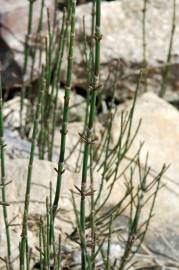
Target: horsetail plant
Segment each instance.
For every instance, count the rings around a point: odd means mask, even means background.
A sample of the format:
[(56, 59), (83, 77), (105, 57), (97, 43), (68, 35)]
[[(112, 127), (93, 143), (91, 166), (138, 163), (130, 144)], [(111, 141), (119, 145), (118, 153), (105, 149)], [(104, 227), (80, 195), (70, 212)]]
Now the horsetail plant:
[[(24, 58), (23, 73), (24, 78), (27, 70), (29, 55), (29, 38), (32, 31), (33, 12), (33, 3), (34, 5), (35, 0), (29, 0), (29, 4), (28, 19), (27, 34), (25, 38), (24, 51)], [(23, 135), (24, 131), (22, 129), (22, 118), (24, 106), (24, 102), (26, 86), (24, 85), (22, 88), (21, 95), (21, 99), (20, 116), (20, 121), (21, 135)]]
[[(134, 197), (134, 190), (131, 190), (130, 197), (131, 195), (130, 207), (129, 226), (129, 230), (126, 245), (123, 256), (122, 256), (120, 265), (119, 270), (125, 269), (126, 264), (130, 261), (133, 256), (140, 248), (143, 241), (153, 214), (154, 204), (155, 206), (156, 197), (161, 187), (161, 178), (166, 170), (167, 170), (167, 166), (164, 164), (162, 168), (156, 177), (151, 181), (147, 181), (148, 176), (150, 173), (150, 167), (148, 167), (148, 154), (146, 158), (146, 162), (143, 169), (138, 156), (136, 165), (131, 169), (130, 180), (129, 180), (131, 187), (133, 181), (135, 169), (138, 168), (139, 184)], [(142, 222), (142, 211), (145, 206), (150, 200), (151, 203), (147, 219), (146, 221)], [(135, 244), (136, 246), (134, 252), (132, 249)], [(153, 193), (150, 195), (149, 190)], [(136, 242), (140, 242), (137, 244)]]
[(86, 129), (86, 133), (84, 136), (84, 144), (85, 142), (83, 161), (82, 173), (81, 190), (80, 218), (80, 226), (81, 228), (84, 241), (80, 244), (82, 244), (81, 249), (81, 253), (82, 269), (85, 270), (86, 268), (86, 259), (85, 248), (86, 244), (85, 229), (85, 218), (86, 220), (85, 213), (86, 213), (85, 208), (85, 204), (86, 190), (87, 182), (88, 162), (90, 151), (90, 147), (92, 143), (93, 145), (93, 126), (95, 117), (96, 109), (96, 91), (100, 88), (99, 81), (100, 57), (100, 42), (102, 37), (101, 34), (101, 0), (96, 0), (96, 21), (95, 38), (96, 42), (95, 49), (95, 55), (94, 72), (94, 76), (91, 87), (91, 92), (90, 109), (89, 116), (88, 125)]
[[(90, 52), (88, 56), (88, 53), (87, 44), (85, 26), (85, 19), (83, 16), (83, 24), (84, 42), (84, 50), (82, 54), (84, 55), (84, 59), (86, 70), (87, 84), (88, 86), (86, 98), (86, 103), (85, 116), (84, 125), (82, 133), (83, 135), (85, 132), (85, 130), (87, 126), (89, 114), (90, 98), (90, 93), (92, 81), (93, 75), (93, 60), (92, 62), (93, 57), (92, 55), (93, 53), (90, 47)], [(82, 142), (81, 133), (79, 139), (72, 150), (66, 158), (66, 160), (70, 157), (72, 153), (76, 150), (80, 142), (80, 144), (79, 154), (76, 163), (76, 172), (77, 172), (80, 166), (79, 164), (82, 150)], [(92, 34), (91, 37), (92, 39)]]
[[(37, 42), (37, 44), (39, 39), (40, 47), (39, 63), (39, 67), (41, 67), (40, 62), (41, 64), (41, 57), (42, 51), (41, 49), (43, 41), (41, 35), (40, 37), (41, 33), (43, 24), (44, 10), (44, 4), (45, 6), (44, 0), (41, 0), (41, 4), (40, 15), (39, 19), (38, 26), (36, 34)], [(35, 58), (36, 60), (37, 47), (35, 44), (32, 49), (31, 55), (32, 57), (31, 71), (30, 78), (31, 82), (32, 82), (34, 78), (33, 79), (34, 74)]]
[(1, 186), (0, 188), (2, 192), (2, 203), (0, 203), (2, 205), (3, 209), (3, 213), (5, 228), (6, 233), (7, 249), (7, 263), (8, 267), (10, 270), (12, 269), (11, 258), (11, 248), (10, 233), (9, 229), (8, 216), (7, 207), (8, 205), (6, 201), (6, 177), (5, 166), (4, 147), (5, 147), (4, 140), (4, 136), (3, 117), (3, 109), (2, 94), (1, 75), (0, 77), (0, 150), (1, 168)]
[(171, 60), (172, 52), (173, 47), (174, 39), (176, 24), (176, 0), (173, 0), (173, 11), (172, 22), (172, 26), (171, 30), (169, 46), (168, 51), (167, 57), (166, 64), (162, 72), (162, 80), (161, 87), (159, 93), (159, 97), (164, 97), (164, 96), (166, 92), (168, 76), (169, 69), (169, 65)]
[[(38, 51), (39, 53), (39, 64), (38, 62), (39, 71), (41, 70), (42, 54), (42, 52), (44, 44), (44, 38), (42, 35), (42, 29), (43, 25), (44, 13), (45, 0), (41, 0), (40, 9), (40, 14), (37, 31), (35, 35), (35, 39), (34, 43), (31, 47), (30, 53), (32, 61), (31, 60), (30, 75), (30, 84), (26, 89), (27, 95), (26, 93), (26, 98), (30, 99), (30, 96), (33, 95), (33, 84), (32, 84), (35, 78), (34, 77), (35, 64), (37, 56)], [(29, 119), (33, 119), (34, 109), (33, 111), (31, 106), (27, 106), (25, 124), (24, 122), (25, 128), (28, 124)], [(23, 98), (25, 98), (25, 92), (21, 94), (24, 96)], [(26, 134), (26, 127), (24, 131)], [(24, 89), (21, 90), (24, 91), (26, 90)], [(23, 71), (26, 72), (26, 70)], [(30, 14), (30, 9), (29, 12)], [(38, 47), (39, 45), (39, 49)]]
[(27, 180), (25, 197), (24, 210), (22, 226), (22, 230), (20, 246), (20, 270), (24, 270), (25, 268), (25, 252), (27, 248), (28, 250), (27, 243), (27, 238), (28, 240), (27, 232), (27, 228), (28, 216), (30, 199), (30, 195), (32, 176), (32, 172), (34, 159), (36, 143), (38, 131), (38, 125), (40, 117), (41, 104), (42, 94), (44, 90), (45, 81), (44, 76), (44, 69), (42, 69), (42, 81), (38, 84), (40, 84), (39, 89), (37, 105), (36, 111), (34, 119), (33, 130), (31, 147), (30, 156), (28, 167)]
[(146, 48), (147, 50), (146, 35), (146, 20), (147, 8), (148, 0), (143, 0), (143, 8), (142, 13), (143, 11), (142, 24), (142, 29), (143, 45), (143, 60), (144, 76), (144, 90), (146, 93), (147, 89), (147, 52)]
[(56, 187), (55, 196), (52, 208), (52, 216), (54, 221), (56, 213), (58, 206), (61, 188), (62, 176), (64, 172), (64, 164), (65, 154), (66, 140), (66, 136), (68, 131), (67, 128), (69, 113), (69, 105), (70, 95), (72, 84), (72, 76), (73, 56), (74, 45), (75, 27), (75, 18), (76, 4), (76, 0), (72, 0), (71, 3), (70, 13), (71, 23), (70, 40), (68, 56), (67, 76), (65, 89), (64, 104), (63, 115), (63, 119), (61, 131), (61, 140), (60, 153), (58, 165), (58, 170)]
[(106, 270), (110, 270), (111, 269), (110, 262), (110, 257), (111, 245), (111, 241), (112, 229), (112, 225), (113, 217), (111, 214), (111, 217), (109, 225), (109, 231), (108, 240), (107, 255)]
[(49, 144), (50, 138), (51, 125), (50, 124), (50, 118), (51, 114), (54, 88), (50, 89), (51, 80), (52, 78), (53, 68), (56, 68), (56, 64), (53, 63), (53, 53), (51, 52), (55, 51), (55, 54), (58, 60), (59, 56), (59, 50), (55, 48), (53, 51), (54, 44), (53, 46), (54, 40), (54, 38), (58, 44), (58, 35), (55, 31), (55, 29), (51, 27), (50, 18), (50, 13), (48, 9), (47, 8), (48, 26), (48, 35), (45, 40), (45, 44), (46, 64), (45, 69), (46, 85), (43, 97), (42, 108), (41, 117), (42, 119), (41, 124), (41, 128), (39, 136), (39, 158), (43, 160), (44, 159), (46, 158), (46, 149), (48, 153), (48, 158), (49, 156), (50, 148)]
[(55, 91), (54, 104), (52, 112), (52, 131), (50, 143), (49, 158), (49, 160), (52, 160), (53, 152), (54, 140), (56, 123), (57, 115), (58, 114), (57, 107), (59, 85), (59, 81), (61, 73), (61, 68), (64, 54), (64, 50), (66, 42), (67, 33), (70, 21), (70, 13), (68, 13), (68, 18), (66, 18), (66, 10), (64, 10), (63, 15), (61, 31), (60, 35), (59, 54), (59, 58), (58, 58), (54, 76), (52, 83), (52, 96), (54, 91)]
[(94, 190), (94, 183), (93, 166), (93, 150), (91, 147), (90, 152), (90, 193), (91, 191), (90, 198), (91, 202), (90, 203), (90, 209), (91, 217), (90, 215), (91, 238), (91, 259), (92, 263), (91, 266), (91, 270), (95, 270), (95, 261), (94, 256), (95, 258), (96, 244), (96, 232), (95, 215), (95, 207)]
[[(84, 151), (79, 150), (76, 145), (70, 154), (76, 150), (80, 152), (75, 165), (76, 169), (81, 161), (81, 152), (83, 153), (82, 164), (81, 188), (75, 187), (78, 192), (72, 191), (72, 201), (76, 224), (75, 233), (67, 236), (73, 240), (73, 236), (78, 236), (75, 240), (80, 247), (81, 255), (81, 261), (80, 270), (95, 270), (98, 266), (98, 254), (102, 254), (102, 263), (100, 262), (102, 269), (130, 269), (129, 263), (142, 244), (151, 219), (152, 219), (156, 197), (160, 188), (161, 178), (166, 169), (165, 165), (157, 176), (152, 175), (152, 180), (148, 182), (147, 178), (151, 172), (146, 162), (142, 167), (139, 157), (142, 145), (132, 157), (128, 157), (129, 150), (137, 134), (141, 121), (133, 130), (132, 125), (138, 90), (141, 79), (141, 75), (139, 80), (132, 105), (129, 113), (121, 112), (119, 119), (120, 125), (117, 141), (113, 143), (113, 121), (117, 111), (115, 104), (115, 90), (117, 85), (118, 71), (114, 77), (114, 84), (109, 85), (113, 92), (106, 123), (105, 123), (101, 141), (97, 145), (94, 130), (94, 125), (96, 114), (96, 104), (97, 94), (100, 87), (100, 63), (101, 23), (101, 0), (93, 0), (92, 8), (91, 40), (88, 48), (85, 30), (85, 24), (83, 19), (84, 37), (84, 56), (86, 64), (86, 76), (88, 84), (86, 103), (86, 112), (83, 129), (77, 144), (84, 143)], [(55, 223), (57, 214), (66, 159), (66, 142), (70, 108), (69, 104), (72, 85), (72, 75), (75, 26), (76, 0), (67, 0), (67, 12), (64, 10), (60, 35), (56, 30), (55, 23), (51, 26), (48, 12), (48, 36), (46, 40), (46, 66), (42, 68), (41, 78), (39, 82), (39, 90), (34, 118), (31, 149), (28, 167), (20, 248), (20, 270), (29, 270), (32, 257), (31, 251), (28, 246), (28, 221), (32, 176), (32, 172), (34, 161), (36, 143), (37, 139), (39, 143), (39, 158), (53, 160), (54, 137), (57, 119), (57, 105), (62, 65), (66, 43), (68, 50), (67, 72), (61, 133), (61, 142), (58, 166), (55, 195), (53, 199), (52, 183), (50, 181), (50, 195), (46, 199), (46, 212), (44, 216), (40, 216), (39, 233), (39, 247), (35, 247), (39, 253), (39, 269), (44, 270), (54, 269), (59, 270), (63, 268), (62, 243), (62, 234), (58, 232), (59, 239), (56, 243), (56, 230)], [(11, 270), (11, 245), (9, 235), (9, 228), (11, 220), (8, 224), (7, 213), (7, 206), (5, 188), (5, 171), (2, 110), (2, 89), (0, 89), (0, 119), (1, 173), (2, 203), (6, 231), (8, 256), (6, 261), (7, 269)], [(124, 251), (122, 258), (117, 257), (112, 263), (111, 258), (113, 234), (119, 234)], [(118, 200), (109, 207), (109, 202), (116, 188), (116, 183), (120, 181), (119, 189), (124, 183), (124, 193), (122, 189)], [(122, 230), (120, 225), (116, 228), (117, 219), (129, 211), (128, 227)], [(142, 220), (142, 215), (145, 210), (145, 206), (150, 200), (150, 207), (146, 220)], [(146, 60), (145, 29), (143, 28), (144, 64)], [(144, 1), (143, 27), (145, 26), (147, 0)], [(32, 9), (34, 0), (30, 0), (29, 12), (30, 20), (32, 20)], [(80, 195), (80, 210), (75, 201), (75, 194)], [(41, 16), (39, 26), (42, 22), (44, 0), (41, 0)], [(133, 184), (136, 177), (136, 170), (138, 182), (136, 190)], [(122, 162), (126, 162), (124, 166), (120, 166)], [(97, 182), (95, 177), (97, 171)], [(86, 196), (90, 197), (88, 202)], [(130, 175), (127, 174), (130, 169)]]

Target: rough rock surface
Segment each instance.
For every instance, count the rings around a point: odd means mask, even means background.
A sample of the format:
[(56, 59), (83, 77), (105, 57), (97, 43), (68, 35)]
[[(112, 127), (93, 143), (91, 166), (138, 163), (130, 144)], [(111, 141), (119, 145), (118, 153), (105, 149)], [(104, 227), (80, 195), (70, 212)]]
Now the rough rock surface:
[[(103, 83), (108, 77), (108, 84), (103, 89), (110, 90), (113, 79), (112, 71), (109, 79), (108, 76), (109, 70), (116, 70), (117, 61), (120, 60), (118, 66), (119, 76), (118, 74), (119, 86), (116, 95), (118, 99), (133, 95), (137, 80), (140, 68), (142, 67), (143, 57), (142, 24), (142, 17), (143, 1), (139, 0), (120, 0), (122, 1), (102, 2), (102, 25), (101, 30), (102, 34), (101, 49), (101, 79)], [(148, 79), (148, 90), (152, 90), (156, 92), (160, 89), (162, 65), (166, 62), (170, 38), (172, 19), (173, 6), (172, 1), (164, 0), (150, 0), (147, 5), (146, 24), (146, 41), (147, 63), (149, 68)], [(77, 7), (77, 39), (75, 51), (74, 83), (79, 86), (86, 87), (85, 72), (84, 64), (80, 50), (84, 50), (82, 43), (84, 39), (82, 28), (82, 18), (85, 17), (86, 34), (89, 35), (91, 22), (91, 4), (85, 4)], [(176, 27), (172, 55), (172, 63), (169, 74), (170, 88), (177, 90), (179, 80), (178, 67), (179, 42), (177, 37), (179, 33), (179, 4), (177, 1), (176, 6)], [(109, 95), (111, 91), (105, 91)]]
[[(25, 38), (27, 31), (28, 17), (28, 13), (29, 1), (18, 0), (13, 2), (9, 0), (1, 0), (0, 23), (0, 43), (1, 41), (0, 55), (2, 78), (3, 85), (4, 83), (6, 87), (11, 87), (22, 83), (23, 79), (23, 75), (24, 51), (24, 46)], [(34, 1), (32, 31), (32, 35), (36, 34), (37, 28), (39, 23), (40, 5), (41, 1)], [(47, 15), (46, 8), (50, 8), (49, 9), (51, 13), (53, 9), (53, 0), (46, 0), (45, 3), (43, 25), (44, 30), (47, 26)], [(29, 79), (32, 62), (30, 58), (26, 76), (27, 74), (26, 79)], [(36, 67), (34, 73), (35, 74), (37, 73), (38, 61), (36, 61)], [(39, 59), (37, 55), (35, 59)]]

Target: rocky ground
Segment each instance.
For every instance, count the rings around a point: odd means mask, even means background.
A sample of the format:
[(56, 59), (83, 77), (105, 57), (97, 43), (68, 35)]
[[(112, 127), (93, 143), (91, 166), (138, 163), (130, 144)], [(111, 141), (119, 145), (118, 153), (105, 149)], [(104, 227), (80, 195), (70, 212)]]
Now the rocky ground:
[[(176, 32), (165, 100), (158, 97), (161, 81), (161, 67), (166, 61), (168, 45), (167, 38), (170, 34), (171, 28), (170, 22), (172, 10), (171, 1), (158, 0), (156, 1), (150, 0), (148, 4), (147, 23), (147, 63), (149, 72), (147, 76), (148, 93), (142, 93), (145, 85), (141, 84), (141, 90), (137, 99), (132, 126), (132, 134), (142, 118), (141, 126), (132, 146), (120, 168), (123, 169), (139, 148), (140, 144), (144, 142), (140, 155), (141, 164), (145, 164), (146, 154), (149, 153), (149, 165), (152, 170), (151, 178), (157, 174), (164, 163), (170, 166), (162, 179), (163, 186), (157, 199), (153, 217), (144, 243), (140, 251), (133, 260), (134, 265), (128, 269), (171, 269), (179, 269), (179, 223), (178, 218), (179, 212), (178, 208), (179, 202), (179, 180), (178, 176), (179, 166), (179, 112), (171, 103), (177, 106), (179, 101), (178, 84), (178, 50), (179, 46), (177, 37), (179, 32), (179, 22), (176, 27)], [(115, 100), (118, 105), (112, 128), (112, 140), (114, 145), (117, 140), (121, 124), (120, 120), (122, 111), (129, 111), (136, 84), (140, 69), (143, 64), (142, 29), (142, 1), (121, 0), (104, 2), (102, 6), (102, 28), (103, 38), (102, 42), (101, 77), (104, 100), (98, 113), (95, 125), (95, 129), (98, 140), (101, 141), (108, 110), (108, 104), (111, 95), (110, 86), (114, 81), (114, 77), (108, 77), (109, 71), (119, 69), (117, 88)], [(28, 138), (20, 138), (19, 133), (20, 99), (18, 90), (13, 88), (22, 83), (22, 59), (18, 52), (19, 48), (18, 39), (22, 39), (26, 28), (19, 26), (13, 34), (5, 31), (0, 34), (0, 38), (4, 45), (0, 49), (0, 58), (2, 62), (2, 75), (4, 87), (14, 91), (12, 99), (10, 93), (7, 100), (4, 104), (4, 118), (6, 153), (7, 181), (13, 181), (7, 188), (9, 207), (9, 218), (18, 226), (12, 226), (11, 231), (13, 242), (13, 259), (18, 256), (18, 246), (21, 230), (20, 224), (22, 218), (26, 176), (31, 143)], [(81, 20), (85, 14), (86, 32), (89, 33), (89, 27), (90, 3), (84, 4), (81, 0), (77, 9), (77, 30), (74, 69), (74, 90), (71, 96), (70, 122), (68, 127), (67, 148), (67, 155), (65, 176), (65, 182), (62, 187), (61, 208), (55, 227), (63, 234), (64, 242), (62, 249), (64, 270), (66, 265), (70, 265), (70, 269), (79, 269), (80, 261), (80, 252), (77, 245), (66, 236), (73, 232), (75, 225), (75, 217), (71, 200), (71, 189), (80, 183), (81, 177), (81, 171), (76, 169), (76, 163), (80, 149), (79, 145), (74, 153), (70, 154), (79, 139), (79, 134), (83, 129), (83, 124), (85, 112), (85, 95), (86, 87), (84, 63), (80, 52), (82, 39)], [(38, 160), (36, 150), (36, 158), (34, 163), (29, 224), (29, 245), (32, 249), (32, 269), (38, 269), (38, 252), (35, 247), (38, 243), (38, 222), (40, 215), (45, 216), (45, 199), (49, 194), (49, 188), (50, 182), (55, 183), (56, 179), (56, 170), (59, 155), (60, 139), (60, 127), (57, 127), (55, 135), (55, 150), (52, 162)], [(115, 205), (119, 198), (125, 191), (125, 179), (117, 182), (107, 206)], [(111, 261), (122, 256), (124, 248), (114, 234), (111, 249)], [(8, 29), (13, 28), (8, 16), (14, 7), (6, 2), (3, 6), (1, 19), (2, 25), (6, 25)], [(1, 217), (0, 222), (0, 246), (5, 247), (4, 223)], [(19, 0), (17, 5), (13, 12), (26, 12), (26, 5)], [(58, 107), (60, 111), (63, 104), (64, 89), (59, 89)], [(121, 228), (126, 227), (125, 217), (118, 221)], [(0, 257), (4, 257), (5, 249), (0, 247)], [(102, 261), (100, 255), (97, 260), (100, 268)], [(30, 105), (28, 98), (25, 102), (25, 108)], [(95, 180), (97, 184), (99, 174), (95, 173)], [(15, 269), (18, 269), (18, 263), (15, 259)], [(24, 110), (23, 123), (26, 117), (26, 110)], [(47, 5), (51, 6), (51, 1), (47, 1)], [(63, 1), (59, 1), (59, 5), (63, 6)], [(149, 205), (144, 209), (147, 213)], [(9, 56), (4, 58), (4, 53)], [(65, 63), (63, 71), (65, 75)], [(125, 174), (129, 176), (129, 170)], [(177, 23), (179, 19), (177, 12)], [(37, 16), (39, 11), (37, 6)], [(179, 7), (177, 2), (177, 11)], [(31, 133), (31, 124), (29, 128)], [(0, 213), (2, 217), (2, 208)]]

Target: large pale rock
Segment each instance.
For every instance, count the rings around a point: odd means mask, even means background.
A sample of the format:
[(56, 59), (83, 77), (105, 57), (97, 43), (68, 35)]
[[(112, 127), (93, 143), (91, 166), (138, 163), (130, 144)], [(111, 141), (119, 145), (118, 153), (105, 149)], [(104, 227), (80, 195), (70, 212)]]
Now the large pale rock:
[[(16, 1), (11, 1), (1, 0), (0, 23), (0, 40), (1, 44), (0, 55), (2, 78), (3, 84), (7, 87), (11, 87), (22, 83), (23, 79), (24, 48), (25, 37), (27, 33), (28, 13), (29, 1), (18, 0)], [(39, 21), (40, 15), (39, 17), (41, 7), (40, 6), (42, 1), (38, 0), (34, 2), (33, 7), (32, 36), (35, 36), (38, 27)], [(45, 3), (43, 22), (43, 29), (47, 29), (47, 9), (48, 7), (52, 18), (53, 8), (53, 0), (46, 0)], [(38, 70), (39, 58), (38, 56), (39, 52), (37, 52), (34, 70), (34, 75), (37, 75)], [(32, 62), (31, 56), (29, 59), (29, 63), (27, 69), (26, 80), (29, 79)], [(32, 41), (29, 45), (31, 47), (33, 43)], [(43, 30), (43, 36), (45, 33)]]
[[(142, 67), (143, 57), (142, 24), (142, 17), (143, 1), (139, 0), (120, 0), (122, 1), (102, 2), (102, 15), (101, 30), (102, 34), (101, 49), (101, 79), (103, 83), (108, 78), (108, 82), (105, 87), (107, 95), (110, 95), (111, 81), (113, 81), (114, 77), (111, 71), (112, 69), (114, 74), (117, 68), (119, 72), (118, 78), (119, 90), (117, 90), (116, 96), (120, 99), (132, 95), (136, 85), (136, 79), (139, 73), (139, 69)], [(148, 81), (149, 85), (148, 90), (158, 91), (160, 87), (161, 77), (161, 68), (156, 68), (166, 62), (170, 38), (172, 19), (173, 4), (172, 1), (164, 0), (152, 0), (147, 3), (146, 25), (147, 53), (147, 60), (149, 68)], [(83, 46), (81, 45), (84, 39), (82, 24), (82, 18), (85, 17), (86, 34), (89, 35), (91, 22), (91, 4), (86, 4), (78, 7), (77, 10), (77, 42), (75, 50), (74, 79), (74, 83), (79, 86), (85, 87), (86, 84), (85, 67), (82, 56)], [(178, 65), (179, 43), (178, 39), (179, 29), (179, 4), (177, 1), (176, 6), (176, 30), (173, 47), (172, 56), (172, 63), (169, 74), (171, 85), (173, 84), (176, 91), (178, 82)], [(116, 69), (117, 61), (120, 61)], [(110, 78), (107, 77), (110, 70)]]
[[(165, 185), (159, 193), (154, 211), (155, 215), (152, 220), (148, 236), (149, 243), (151, 242), (154, 249), (176, 257), (172, 250), (178, 249), (179, 231), (179, 219), (178, 221), (179, 211), (178, 207), (179, 201), (179, 179), (178, 175), (179, 167), (179, 158), (178, 154), (179, 150), (179, 128), (178, 124), (179, 118), (179, 112), (173, 107), (152, 93), (147, 93), (137, 99), (132, 128), (132, 133), (136, 128), (141, 117), (142, 122), (137, 136), (131, 148), (127, 154), (128, 157), (133, 157), (141, 142), (145, 142), (140, 155), (141, 163), (145, 164), (146, 154), (149, 153), (148, 165), (156, 172), (154, 174), (158, 173), (162, 167), (163, 163), (170, 164), (169, 168), (162, 179), (162, 181)], [(120, 128), (120, 119), (121, 109), (129, 110), (131, 103), (126, 103), (124, 107), (118, 109), (118, 112), (114, 120), (113, 129), (112, 133), (114, 142), (117, 140)], [(118, 185), (121, 193), (123, 188), (120, 181)], [(114, 194), (117, 200), (118, 194)], [(145, 211), (147, 212), (148, 206), (147, 206)]]

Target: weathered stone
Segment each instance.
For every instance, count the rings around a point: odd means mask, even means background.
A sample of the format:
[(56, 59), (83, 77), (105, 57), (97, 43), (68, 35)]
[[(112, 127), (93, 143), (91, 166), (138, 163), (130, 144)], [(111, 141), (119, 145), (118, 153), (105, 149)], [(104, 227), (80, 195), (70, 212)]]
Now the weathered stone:
[(23, 112), (22, 116), (20, 112), (21, 98), (17, 96), (12, 99), (11, 99), (4, 103), (3, 110), (4, 122), (4, 126), (9, 129), (13, 130), (21, 128), (20, 127), (20, 115), (22, 118), (22, 124), (24, 127), (27, 114), (27, 107), (31, 106), (30, 105), (28, 100), (26, 99), (24, 99), (24, 105)]
[[(2, 77), (2, 81), (4, 85), (8, 88), (17, 85), (22, 84), (23, 80), (24, 80), (23, 73), (24, 57), (25, 37), (27, 33), (28, 17), (28, 13), (29, 1), (18, 0), (13, 2), (4, 0), (1, 1), (0, 22), (0, 40), (1, 44), (0, 53), (0, 57)], [(38, 1), (34, 1), (33, 8), (33, 17), (32, 28), (31, 41), (36, 33), (38, 27), (39, 21), (40, 15), (39, 17), (41, 6), (41, 1), (37, 0)], [(43, 29), (47, 29), (47, 12), (46, 10), (48, 7), (52, 18), (53, 6), (53, 0), (46, 0), (45, 3), (43, 22)], [(32, 59), (33, 58), (29, 57), (28, 65), (25, 80), (29, 79), (31, 70), (32, 63)], [(34, 76), (38, 75), (39, 50), (37, 51), (35, 64), (34, 71)], [(30, 48), (32, 47), (33, 41), (30, 43), (28, 42)], [(43, 36), (45, 33), (43, 30)]]
[[(120, 0), (122, 1), (102, 2), (102, 19), (101, 30), (102, 34), (101, 47), (101, 82), (107, 82), (104, 86), (105, 94), (110, 96), (111, 84), (114, 79), (114, 73), (118, 69), (118, 87), (116, 93), (116, 97), (120, 100), (126, 97), (133, 95), (139, 75), (139, 71), (143, 64), (142, 18), (143, 1), (139, 0)], [(147, 64), (149, 69), (148, 74), (148, 90), (159, 92), (161, 81), (161, 73), (163, 64), (165, 64), (167, 57), (170, 39), (172, 19), (173, 5), (171, 1), (163, 0), (152, 0), (147, 2), (146, 25), (146, 39), (147, 45), (146, 50), (147, 54)], [(89, 37), (91, 21), (91, 4), (87, 4), (77, 7), (77, 38), (75, 52), (74, 75), (74, 84), (85, 88), (87, 84), (87, 77), (85, 71), (85, 67), (82, 56), (84, 37), (82, 29), (82, 18), (85, 17), (85, 23), (87, 36)], [(172, 55), (172, 63), (169, 69), (169, 80), (170, 90), (177, 91), (179, 79), (178, 72), (178, 65), (179, 43), (178, 39), (179, 29), (179, 4), (176, 2), (176, 27)], [(107, 77), (110, 70), (110, 78)], [(171, 96), (171, 91), (168, 92)]]

